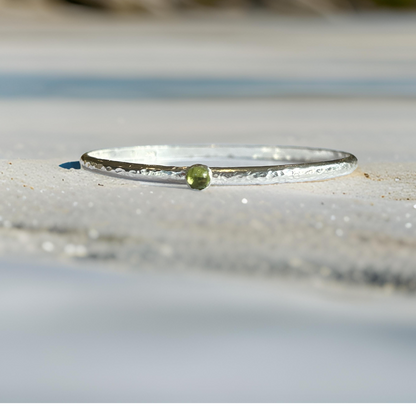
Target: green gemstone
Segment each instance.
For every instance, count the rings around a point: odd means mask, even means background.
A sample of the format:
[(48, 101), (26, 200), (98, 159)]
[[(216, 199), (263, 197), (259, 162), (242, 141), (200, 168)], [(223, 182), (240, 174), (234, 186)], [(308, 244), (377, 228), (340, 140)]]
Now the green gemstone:
[(211, 183), (212, 173), (209, 167), (205, 165), (198, 164), (192, 166), (188, 168), (186, 175), (186, 179), (187, 183), (190, 188), (198, 190), (202, 190), (208, 187)]

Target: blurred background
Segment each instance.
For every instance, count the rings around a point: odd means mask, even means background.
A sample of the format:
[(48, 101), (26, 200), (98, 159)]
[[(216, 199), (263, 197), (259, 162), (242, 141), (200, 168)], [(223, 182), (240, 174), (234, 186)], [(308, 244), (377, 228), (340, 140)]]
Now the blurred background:
[(232, 9), (246, 11), (267, 10), (277, 13), (310, 13), (324, 14), (332, 12), (347, 11), (374, 10), (378, 8), (392, 8), (409, 9), (416, 6), (415, 0), (312, 0), (308, 1), (300, 0), (2, 0), (2, 8), (25, 7), (58, 7), (73, 5), (100, 10), (114, 12), (139, 13), (172, 13), (185, 12), (191, 10), (204, 10), (216, 8), (223, 10)]
[[(121, 401), (360, 402), (414, 401), (416, 331), (416, 186), (416, 1), (407, 0), (0, 0), (0, 402)], [(85, 151), (107, 147), (171, 143), (233, 143), (314, 146), (345, 150), (358, 156), (359, 168), (351, 175), (331, 181), (252, 187), (213, 187), (201, 193), (97, 175), (79, 169), (78, 159)]]

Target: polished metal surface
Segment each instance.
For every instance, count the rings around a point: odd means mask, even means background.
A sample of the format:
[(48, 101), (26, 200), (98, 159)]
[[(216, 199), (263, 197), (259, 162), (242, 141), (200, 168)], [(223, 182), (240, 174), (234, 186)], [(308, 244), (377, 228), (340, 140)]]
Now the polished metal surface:
[[(85, 153), (81, 158), (81, 166), (85, 169), (104, 174), (137, 180), (176, 184), (186, 185), (185, 175), (188, 167), (194, 164), (211, 160), (223, 160), (225, 165), (235, 161), (236, 166), (224, 166), (210, 167), (212, 171), (212, 185), (262, 185), (279, 183), (313, 181), (329, 179), (349, 174), (354, 171), (357, 166), (357, 158), (350, 153), (333, 150), (316, 148), (285, 146), (233, 145), (219, 145), (154, 145), (126, 147), (98, 150)], [(258, 161), (260, 165), (248, 166), (254, 161)], [(189, 160), (189, 164), (183, 165), (184, 160)], [(181, 165), (174, 163), (180, 161)]]

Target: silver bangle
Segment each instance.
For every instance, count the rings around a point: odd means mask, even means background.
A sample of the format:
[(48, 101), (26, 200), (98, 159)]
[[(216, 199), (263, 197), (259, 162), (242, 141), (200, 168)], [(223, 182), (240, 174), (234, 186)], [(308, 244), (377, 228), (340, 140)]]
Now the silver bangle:
[[(204, 189), (211, 185), (261, 185), (281, 183), (325, 180), (349, 174), (354, 171), (357, 166), (357, 158), (350, 153), (326, 149), (302, 147), (259, 145), (216, 145), (148, 145), (97, 150), (85, 153), (80, 161), (83, 168), (94, 172), (136, 180), (183, 185), (187, 185), (193, 189)], [(223, 161), (225, 165), (237, 162), (242, 166), (233, 166), (211, 167), (197, 162), (202, 160)]]

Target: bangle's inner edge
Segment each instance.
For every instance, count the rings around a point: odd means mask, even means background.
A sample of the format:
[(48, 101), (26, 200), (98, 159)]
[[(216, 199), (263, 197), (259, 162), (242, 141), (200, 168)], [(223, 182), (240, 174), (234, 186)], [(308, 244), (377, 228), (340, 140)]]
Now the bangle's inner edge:
[(222, 167), (256, 165), (272, 165), (282, 163), (287, 164), (319, 162), (337, 159), (345, 157), (346, 153), (332, 150), (300, 147), (274, 146), (257, 146), (247, 145), (243, 146), (233, 145), (208, 145), (204, 146), (190, 145), (150, 145), (148, 146), (140, 146), (105, 149), (89, 152), (89, 156), (100, 159), (105, 159), (125, 163), (149, 164), (171, 166), (184, 166), (199, 163), (208, 163), (212, 166)]

